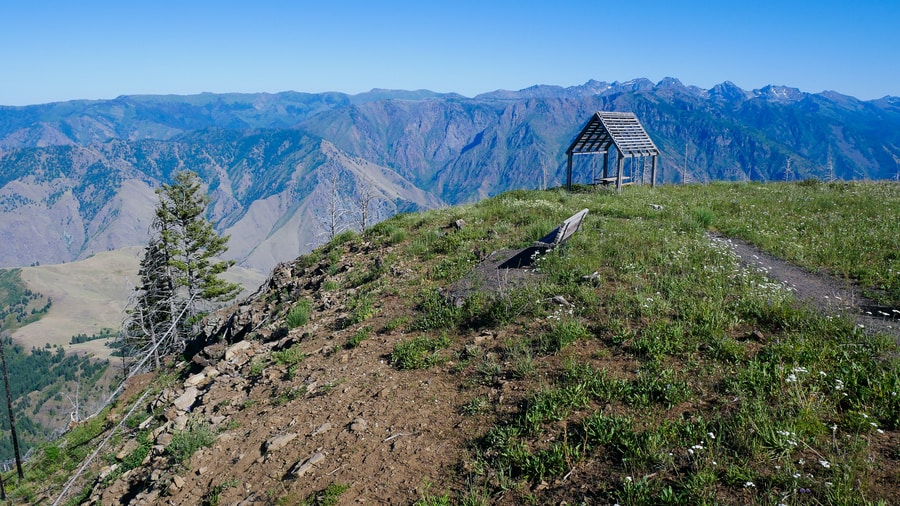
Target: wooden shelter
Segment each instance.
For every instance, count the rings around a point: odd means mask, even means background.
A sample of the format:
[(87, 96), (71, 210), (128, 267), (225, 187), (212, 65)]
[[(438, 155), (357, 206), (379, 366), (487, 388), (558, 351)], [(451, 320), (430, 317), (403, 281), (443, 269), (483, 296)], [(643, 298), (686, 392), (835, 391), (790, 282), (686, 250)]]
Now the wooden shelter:
[[(640, 158), (643, 165), (647, 157), (651, 157), (651, 187), (655, 185), (657, 158), (660, 152), (634, 114), (629, 112), (609, 112), (599, 111), (593, 115), (566, 151), (568, 156), (566, 185), (568, 190), (572, 187), (573, 155), (603, 154), (603, 175), (593, 181), (593, 183), (608, 184), (615, 183), (617, 190), (622, 188), (625, 158)], [(608, 177), (608, 158), (610, 147), (614, 147), (617, 156), (616, 167), (616, 176)]]

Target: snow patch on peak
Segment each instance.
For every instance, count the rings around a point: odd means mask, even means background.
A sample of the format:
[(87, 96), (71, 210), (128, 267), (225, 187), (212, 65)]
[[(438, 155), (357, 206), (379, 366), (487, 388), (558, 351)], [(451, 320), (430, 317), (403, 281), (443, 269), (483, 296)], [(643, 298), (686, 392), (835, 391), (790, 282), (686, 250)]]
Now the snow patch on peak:
[(753, 94), (757, 97), (777, 101), (797, 101), (804, 98), (805, 94), (796, 88), (774, 85), (769, 85), (757, 90), (753, 90)]

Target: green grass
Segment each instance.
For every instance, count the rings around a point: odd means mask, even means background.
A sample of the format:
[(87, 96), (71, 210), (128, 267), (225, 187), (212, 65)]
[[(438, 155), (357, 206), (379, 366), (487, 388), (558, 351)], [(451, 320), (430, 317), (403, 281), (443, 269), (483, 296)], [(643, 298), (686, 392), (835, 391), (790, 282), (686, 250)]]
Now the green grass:
[(868, 295), (895, 306), (900, 305), (900, 237), (897, 231), (897, 218), (900, 214), (900, 185), (893, 183), (836, 182), (813, 184), (714, 184), (702, 187), (667, 190), (674, 198), (688, 197), (714, 216), (714, 226), (726, 235), (744, 239), (778, 256), (814, 270), (823, 269), (840, 276), (857, 280), (868, 289)]
[(285, 319), (287, 326), (291, 329), (305, 325), (309, 320), (311, 312), (311, 302), (307, 300), (303, 299), (298, 301), (289, 311)]
[(371, 327), (367, 326), (363, 326), (356, 331), (348, 340), (346, 344), (346, 348), (355, 348), (359, 346), (364, 340), (368, 339), (371, 333)]
[[(598, 503), (643, 504), (784, 503), (877, 504), (876, 489), (867, 485), (879, 471), (897, 465), (897, 452), (870, 459), (887, 432), (900, 429), (900, 354), (891, 339), (865, 334), (843, 317), (827, 317), (798, 305), (791, 293), (756, 272), (742, 268), (728, 248), (706, 236), (709, 229), (740, 238), (798, 264), (856, 280), (883, 303), (900, 305), (900, 237), (895, 220), (900, 213), (900, 186), (888, 183), (792, 184), (715, 184), (703, 186), (633, 187), (619, 193), (510, 192), (474, 205), (424, 213), (409, 230), (403, 253), (416, 262), (421, 281), (409, 296), (416, 306), (408, 327), (421, 335), (394, 348), (391, 361), (399, 370), (427, 367), (439, 348), (426, 344), (454, 332), (461, 335), (484, 328), (507, 332), (499, 361), (486, 358), (459, 363), (453, 373), (485, 380), (464, 382), (462, 388), (485, 388), (499, 380), (516, 382), (520, 396), (504, 409), (486, 410), (480, 393), (460, 407), (460, 415), (486, 417), (488, 425), (473, 444), (464, 480), (491, 494), (511, 494), (523, 503), (535, 497), (525, 492), (538, 483), (560, 480), (574, 469), (593, 469), (594, 474), (571, 486)], [(564, 247), (542, 257), (536, 265), (543, 278), (534, 286), (493, 296), (475, 295), (457, 307), (439, 291), (466, 273), (475, 248), (523, 247), (584, 206), (591, 210), (580, 231)], [(460, 496), (451, 492), (424, 495), (421, 504), (445, 504)], [(569, 309), (545, 301), (558, 294), (573, 304)], [(444, 227), (458, 218), (468, 223), (461, 232)], [(580, 277), (599, 272), (600, 280), (585, 284)], [(462, 350), (463, 339), (445, 344)], [(766, 336), (763, 342), (751, 337), (751, 330)], [(557, 492), (576, 501), (582, 495)]]
[(410, 340), (399, 342), (394, 348), (390, 356), (392, 364), (397, 368), (402, 370), (411, 369), (425, 369), (442, 362), (446, 359), (441, 355), (440, 351), (448, 347), (451, 343), (450, 339), (445, 336), (435, 338), (426, 336), (419, 336)]
[(351, 486), (337, 483), (332, 483), (324, 489), (311, 495), (304, 500), (300, 501), (295, 501), (290, 497), (286, 497), (277, 501), (276, 504), (297, 504), (301, 506), (335, 506), (340, 503), (340, 498)]
[(188, 423), (185, 429), (174, 432), (171, 442), (166, 448), (166, 452), (177, 462), (182, 463), (186, 463), (194, 453), (200, 449), (211, 446), (216, 441), (216, 434), (209, 425), (201, 421), (192, 418)]
[(363, 322), (373, 317), (377, 312), (375, 305), (375, 300), (371, 293), (360, 293), (355, 296), (349, 301), (348, 305), (350, 312), (347, 321), (347, 325), (355, 325)]
[(306, 356), (302, 351), (300, 345), (295, 345), (284, 350), (272, 352), (271, 356), (277, 364), (292, 366), (302, 361)]
[[(309, 268), (317, 264), (330, 276), (328, 290), (347, 289), (340, 327), (355, 326), (343, 346), (354, 349), (378, 332), (354, 354), (365, 353), (384, 345), (396, 374), (433, 378), (455, 394), (447, 417), (461, 417), (467, 440), (450, 472), (430, 477), (446, 489), (420, 492), (418, 504), (554, 503), (629, 504), (877, 504), (890, 502), (900, 491), (893, 473), (900, 462), (894, 443), (900, 430), (900, 351), (891, 337), (867, 334), (848, 318), (824, 315), (798, 304), (792, 293), (757, 272), (743, 268), (725, 244), (709, 239), (709, 230), (744, 239), (788, 261), (856, 280), (883, 304), (900, 305), (900, 239), (897, 228), (900, 186), (887, 183), (719, 184), (628, 188), (621, 192), (514, 191), (474, 204), (394, 217), (359, 235), (348, 234), (300, 261)], [(487, 251), (525, 247), (582, 207), (590, 210), (578, 234), (534, 263), (538, 276), (531, 284), (468, 297), (462, 304), (451, 303), (445, 293)], [(304, 356), (293, 348), (251, 362), (251, 376), (273, 362), (295, 367)], [(172, 460), (186, 459), (203, 444), (202, 429), (192, 425)], [(271, 403), (287, 404), (305, 392), (286, 385)], [(316, 505), (341, 496), (346, 489), (338, 487), (308, 497)], [(460, 218), (467, 223), (460, 231), (448, 226)], [(56, 455), (83, 450), (57, 446)], [(369, 254), (360, 247), (366, 242), (375, 246)], [(453, 359), (453, 367), (433, 367)], [(600, 278), (582, 281), (595, 271)], [(343, 344), (324, 341), (335, 350)]]

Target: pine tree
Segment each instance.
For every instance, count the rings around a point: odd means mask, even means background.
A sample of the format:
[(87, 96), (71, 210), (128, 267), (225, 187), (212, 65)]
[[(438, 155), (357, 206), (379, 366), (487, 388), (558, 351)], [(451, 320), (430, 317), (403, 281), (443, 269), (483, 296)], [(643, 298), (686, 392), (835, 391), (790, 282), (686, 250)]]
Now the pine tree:
[(174, 174), (174, 184), (161, 186), (156, 192), (159, 198), (153, 225), (154, 236), (148, 244), (141, 262), (141, 286), (131, 305), (125, 327), (126, 345), (131, 353), (142, 354), (141, 350), (154, 347), (173, 326), (176, 332), (169, 343), (158, 348), (160, 354), (176, 351), (183, 346), (193, 324), (213, 303), (231, 300), (241, 291), (240, 285), (228, 282), (220, 277), (235, 262), (215, 259), (227, 251), (228, 236), (219, 236), (210, 220), (205, 217), (208, 201), (196, 172), (183, 171)]
[(141, 261), (139, 274), (141, 281), (141, 286), (133, 296), (125, 327), (125, 356), (141, 356), (144, 350), (154, 349), (154, 364), (158, 368), (160, 364), (159, 356), (173, 350), (168, 347), (158, 348), (157, 344), (164, 336), (171, 326), (173, 318), (178, 314), (174, 312), (175, 298), (175, 285), (172, 278), (165, 252), (159, 239), (153, 238), (148, 245)]
[(226, 252), (229, 236), (219, 236), (212, 222), (205, 217), (209, 198), (202, 191), (201, 181), (195, 172), (183, 171), (175, 174), (175, 185), (165, 185), (157, 191), (161, 202), (157, 210), (158, 222), (168, 224), (161, 231), (162, 242), (177, 285), (187, 289), (189, 299), (195, 296), (201, 300), (221, 302), (233, 299), (241, 289), (239, 285), (227, 282), (218, 276), (236, 263), (232, 261), (217, 261), (213, 258)]

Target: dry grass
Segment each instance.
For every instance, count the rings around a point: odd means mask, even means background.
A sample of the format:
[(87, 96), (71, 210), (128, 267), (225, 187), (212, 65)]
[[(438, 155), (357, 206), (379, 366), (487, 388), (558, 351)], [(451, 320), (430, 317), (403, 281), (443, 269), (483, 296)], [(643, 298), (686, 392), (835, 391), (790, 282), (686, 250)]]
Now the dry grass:
[[(52, 299), (53, 303), (48, 314), (38, 321), (23, 327), (13, 334), (13, 338), (27, 347), (42, 347), (46, 344), (61, 345), (69, 352), (81, 352), (90, 353), (101, 359), (108, 358), (112, 350), (104, 345), (104, 339), (73, 345), (69, 344), (72, 336), (81, 333), (92, 335), (104, 328), (119, 328), (123, 317), (125, 304), (134, 284), (138, 283), (139, 258), (143, 251), (142, 247), (130, 247), (123, 249), (99, 253), (85, 260), (62, 264), (22, 268), (22, 280), (31, 290), (39, 292)], [(227, 278), (253, 290), (265, 279), (262, 274), (246, 269), (236, 268), (229, 272)]]

